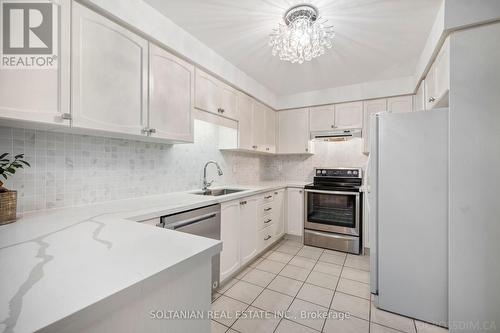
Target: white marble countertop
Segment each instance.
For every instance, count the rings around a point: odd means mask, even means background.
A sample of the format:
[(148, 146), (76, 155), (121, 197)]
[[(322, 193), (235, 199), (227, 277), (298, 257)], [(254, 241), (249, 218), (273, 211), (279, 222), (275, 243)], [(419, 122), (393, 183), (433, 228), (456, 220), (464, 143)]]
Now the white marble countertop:
[(187, 192), (180, 192), (67, 208), (40, 211), (24, 214), (20, 220), (12, 224), (0, 226), (0, 266), (2, 270), (0, 277), (0, 332), (32, 332), (54, 323), (91, 305), (139, 283), (158, 273), (173, 269), (177, 264), (199, 256), (211, 257), (222, 249), (220, 241), (146, 225), (135, 222), (218, 203), (285, 187), (303, 187), (308, 182), (264, 182), (257, 184), (224, 186), (230, 188), (245, 188), (242, 192), (216, 197), (198, 195)]

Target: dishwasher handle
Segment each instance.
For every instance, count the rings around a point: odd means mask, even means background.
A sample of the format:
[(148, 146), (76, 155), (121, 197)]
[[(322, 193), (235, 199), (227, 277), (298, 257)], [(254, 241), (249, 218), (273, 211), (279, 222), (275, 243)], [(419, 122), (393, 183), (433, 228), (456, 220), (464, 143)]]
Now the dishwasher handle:
[(174, 230), (199, 222), (210, 219), (216, 216), (218, 214), (214, 213), (211, 213), (203, 215), (194, 217), (194, 218), (184, 220), (173, 223), (167, 224), (163, 221), (161, 222), (164, 224), (164, 228)]

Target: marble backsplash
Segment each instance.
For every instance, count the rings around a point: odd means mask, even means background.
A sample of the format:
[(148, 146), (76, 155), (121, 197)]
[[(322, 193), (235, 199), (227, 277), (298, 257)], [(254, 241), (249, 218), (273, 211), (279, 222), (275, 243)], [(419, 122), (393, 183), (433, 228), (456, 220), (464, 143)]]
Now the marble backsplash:
[(222, 152), (217, 149), (219, 126), (196, 119), (195, 124), (195, 144), (170, 145), (129, 140), (98, 137), (19, 128), (0, 127), (0, 153), (7, 152), (14, 154), (23, 153), (33, 167), (18, 171), (4, 186), (18, 191), (18, 211), (23, 212), (35, 210), (72, 206), (171, 192), (197, 189), (201, 187), (204, 162), (215, 159), (221, 165), (224, 175), (219, 177), (214, 166), (208, 166), (209, 179), (215, 179), (214, 186), (221, 184), (250, 184), (260, 181), (281, 181), (290, 180), (311, 181), (313, 176), (313, 168), (317, 166), (336, 167), (365, 167), (367, 158), (362, 152), (362, 139), (354, 139), (344, 142), (316, 142), (314, 155), (263, 156), (231, 152)]
[(59, 207), (81, 205), (105, 201), (137, 197), (161, 193), (197, 189), (201, 187), (204, 163), (209, 160), (217, 160), (225, 174), (219, 177), (213, 164), (208, 169), (209, 179), (216, 179), (214, 185), (231, 183), (250, 184), (260, 180), (262, 160), (258, 156), (231, 152), (221, 152), (218, 148), (218, 126), (213, 124), (195, 120), (195, 143), (173, 145), (118, 139), (5, 127), (0, 127), (0, 153), (7, 152), (14, 154), (24, 153), (32, 167), (19, 171), (5, 183), (6, 188), (18, 190), (18, 211), (22, 212)]

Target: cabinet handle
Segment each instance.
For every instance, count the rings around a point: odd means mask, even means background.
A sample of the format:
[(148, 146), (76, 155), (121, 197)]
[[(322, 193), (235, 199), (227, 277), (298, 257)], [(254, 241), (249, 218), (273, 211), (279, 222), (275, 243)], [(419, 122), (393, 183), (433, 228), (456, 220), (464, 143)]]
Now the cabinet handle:
[(69, 113), (62, 113), (61, 115), (61, 119), (64, 120), (71, 120), (72, 118), (71, 114)]
[(266, 151), (269, 151), (269, 148), (266, 148)]
[(337, 128), (337, 126), (333, 125), (331, 125), (331, 128)]
[(272, 195), (268, 195), (270, 196), (266, 196), (263, 198), (268, 199), (272, 198)]
[(301, 190), (299, 190), (299, 193), (303, 193), (303, 191)]
[(221, 109), (221, 110), (222, 115), (225, 111), (224, 109)]
[(270, 207), (263, 210), (266, 211), (266, 212), (272, 210), (272, 208)]
[(141, 131), (141, 133), (147, 135), (149, 132), (150, 134), (150, 129), (148, 127), (144, 127)]
[(274, 192), (275, 195), (279, 194), (277, 193), (279, 192)]
[(269, 223), (273, 220), (271, 219), (269, 219), (263, 222), (266, 224)]
[(263, 239), (266, 241), (270, 239), (271, 237), (272, 236), (268, 235)]
[(305, 151), (308, 152), (308, 148), (305, 148)]
[(428, 102), (434, 102), (435, 101), (435, 97), (430, 97), (428, 100)]
[(242, 201), (241, 200), (240, 205), (244, 205), (248, 202), (246, 201)]
[(154, 128), (150, 128), (149, 130), (149, 134), (151, 134), (156, 133), (156, 129)]
[(253, 145), (252, 147), (253, 149), (257, 149), (258, 148), (257, 145)]

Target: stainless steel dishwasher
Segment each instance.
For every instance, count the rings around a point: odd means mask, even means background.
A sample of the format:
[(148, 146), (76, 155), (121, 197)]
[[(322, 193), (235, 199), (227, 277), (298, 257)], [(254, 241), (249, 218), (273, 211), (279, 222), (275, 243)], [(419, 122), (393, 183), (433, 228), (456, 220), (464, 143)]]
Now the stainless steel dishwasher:
[[(213, 239), (220, 240), (220, 205), (219, 204), (169, 215), (161, 217), (159, 227), (183, 232)], [(212, 257), (212, 289), (218, 288), (220, 276), (220, 255), (218, 254)]]

